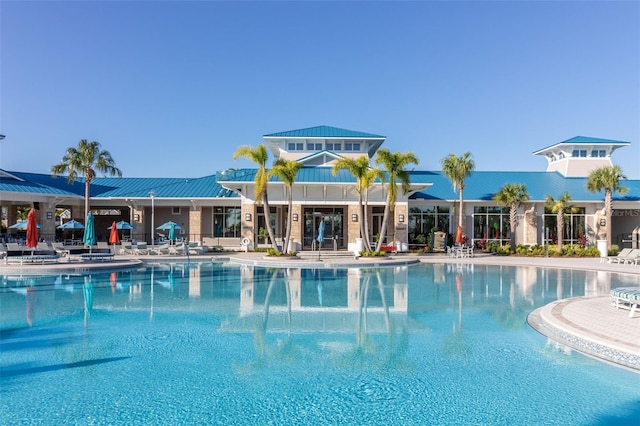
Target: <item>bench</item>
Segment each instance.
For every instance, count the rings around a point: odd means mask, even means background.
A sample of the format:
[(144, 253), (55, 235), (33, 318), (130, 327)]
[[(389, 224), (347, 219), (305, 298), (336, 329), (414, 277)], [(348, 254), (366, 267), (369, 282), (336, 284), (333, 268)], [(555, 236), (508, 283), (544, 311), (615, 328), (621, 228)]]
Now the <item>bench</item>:
[(612, 303), (617, 309), (621, 308), (630, 310), (629, 316), (630, 318), (634, 316), (634, 314), (640, 303), (640, 287), (619, 287), (621, 288), (612, 289), (610, 292)]

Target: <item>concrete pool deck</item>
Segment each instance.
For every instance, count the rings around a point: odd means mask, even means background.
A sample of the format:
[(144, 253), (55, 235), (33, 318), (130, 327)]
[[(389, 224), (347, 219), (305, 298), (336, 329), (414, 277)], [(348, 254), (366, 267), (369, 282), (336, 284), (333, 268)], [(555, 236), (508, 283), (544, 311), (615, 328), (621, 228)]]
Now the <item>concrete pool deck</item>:
[[(609, 296), (599, 295), (557, 300), (531, 312), (527, 320), (532, 327), (553, 341), (588, 355), (640, 372), (640, 311), (630, 318), (628, 310), (614, 308)], [(325, 267), (332, 268), (394, 266), (421, 263), (438, 263), (523, 266), (600, 271), (638, 276), (638, 286), (640, 286), (640, 265), (605, 263), (598, 258), (560, 258), (478, 255), (471, 258), (454, 258), (441, 254), (414, 255), (410, 254), (400, 254), (382, 258), (356, 258), (344, 252), (322, 252), (319, 257), (314, 253), (302, 253), (299, 259), (289, 259), (281, 257), (267, 257), (264, 253), (222, 252), (190, 256), (191, 260), (203, 261), (228, 259), (234, 263), (276, 267)], [(98, 262), (83, 262), (12, 265), (0, 264), (0, 274), (40, 274), (72, 269), (78, 273), (95, 269), (108, 270), (135, 267), (145, 262), (162, 260), (181, 261), (187, 260), (186, 256), (117, 256), (112, 261)]]

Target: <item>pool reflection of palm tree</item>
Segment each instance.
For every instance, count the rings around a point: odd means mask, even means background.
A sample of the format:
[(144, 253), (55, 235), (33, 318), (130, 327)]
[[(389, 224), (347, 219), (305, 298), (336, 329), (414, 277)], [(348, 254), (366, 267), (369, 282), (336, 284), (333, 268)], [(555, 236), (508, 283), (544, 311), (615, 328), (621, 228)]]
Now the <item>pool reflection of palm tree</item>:
[(445, 339), (444, 348), (445, 354), (452, 358), (460, 358), (464, 359), (467, 358), (471, 351), (470, 345), (467, 343), (466, 338), (463, 333), (463, 320), (462, 297), (463, 283), (461, 274), (457, 274), (455, 278), (456, 283), (456, 287), (458, 307), (458, 313), (457, 324), (454, 320), (452, 328), (452, 333)]
[[(267, 354), (266, 334), (267, 332), (272, 293), (280, 275), (285, 270), (277, 269), (273, 269), (271, 272), (271, 276), (265, 297), (264, 310), (261, 321), (256, 325), (255, 344), (257, 353), (260, 359), (265, 358)], [(291, 327), (291, 318), (292, 314), (291, 303), (291, 292), (289, 282), (287, 279), (282, 279), (285, 285), (285, 289), (287, 304), (287, 316), (289, 329), (286, 341), (280, 345), (280, 350), (287, 350), (291, 348), (290, 340), (292, 328)]]
[[(398, 343), (396, 340), (396, 327), (390, 315), (389, 307), (384, 290), (384, 281), (380, 269), (366, 273), (360, 283), (360, 292), (361, 296), (360, 300), (356, 338), (357, 344), (355, 351), (350, 361), (361, 363), (363, 359), (371, 361), (373, 360), (375, 364), (386, 367), (398, 367), (401, 356), (406, 350), (408, 342), (408, 336), (406, 328), (403, 328), (400, 333), (402, 338)], [(385, 325), (387, 340), (386, 349), (381, 342), (376, 342), (368, 332), (367, 321), (369, 306), (369, 293), (371, 289), (371, 280), (375, 277), (382, 307), (383, 317)]]

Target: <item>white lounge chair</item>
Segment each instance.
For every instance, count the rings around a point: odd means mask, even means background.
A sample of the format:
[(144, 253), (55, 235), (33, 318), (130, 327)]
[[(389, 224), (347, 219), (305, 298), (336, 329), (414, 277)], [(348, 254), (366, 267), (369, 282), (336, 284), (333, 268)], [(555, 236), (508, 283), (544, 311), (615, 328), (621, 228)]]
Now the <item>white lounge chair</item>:
[(633, 250), (630, 248), (625, 248), (621, 250), (617, 256), (611, 257), (608, 258), (608, 263), (623, 263), (631, 252)]
[(133, 254), (136, 255), (147, 255), (149, 254), (149, 250), (146, 242), (138, 242), (134, 248), (133, 249)]

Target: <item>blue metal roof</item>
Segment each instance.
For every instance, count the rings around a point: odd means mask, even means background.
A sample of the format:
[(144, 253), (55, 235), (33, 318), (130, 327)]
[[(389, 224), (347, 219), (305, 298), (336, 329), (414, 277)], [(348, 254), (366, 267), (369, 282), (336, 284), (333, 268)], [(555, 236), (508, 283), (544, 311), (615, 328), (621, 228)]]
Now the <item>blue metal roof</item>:
[(598, 138), (582, 136), (576, 136), (561, 142), (557, 143), (535, 151), (533, 153), (534, 155), (542, 153), (546, 151), (551, 148), (560, 146), (564, 145), (587, 144), (592, 144), (613, 145), (617, 147), (625, 146), (630, 144), (630, 142), (614, 140)]
[[(223, 174), (192, 179), (178, 178), (97, 178), (91, 183), (91, 198), (148, 198), (150, 191), (154, 190), (157, 198), (235, 198), (240, 197), (235, 192), (222, 188), (219, 183), (240, 182), (254, 182), (257, 169), (228, 170)], [(493, 197), (505, 183), (514, 183), (525, 184), (532, 201), (544, 201), (547, 194), (557, 198), (567, 191), (571, 194), (573, 202), (598, 202), (604, 200), (604, 192), (594, 193), (587, 191), (586, 184), (587, 178), (566, 178), (557, 172), (519, 172), (497, 171), (475, 171), (465, 182), (465, 201), (491, 201)], [(23, 181), (0, 174), (0, 191), (84, 197), (83, 178), (70, 185), (65, 177), (54, 178), (46, 174), (7, 172)], [(411, 184), (433, 184), (427, 188), (413, 194), (410, 199), (440, 200), (450, 202), (458, 200), (459, 193), (453, 191), (452, 183), (439, 171), (410, 171)], [(331, 167), (302, 167), (297, 173), (296, 184), (315, 183), (336, 183), (355, 184), (355, 177), (343, 168), (334, 176)], [(640, 180), (623, 180), (622, 186), (630, 189), (624, 197), (614, 192), (614, 200), (627, 201), (640, 201)], [(280, 182), (276, 176), (271, 176), (270, 182)]]
[(21, 172), (7, 172), (10, 174), (22, 180), (18, 180), (8, 176), (0, 175), (0, 190), (10, 192), (35, 193), (48, 195), (75, 196), (79, 195), (83, 196), (84, 192), (84, 184), (79, 182), (71, 184), (68, 182), (66, 177), (61, 177), (55, 178), (50, 175), (44, 174), (27, 173)]
[(362, 132), (327, 126), (319, 126), (275, 133), (263, 135), (263, 137), (303, 138), (329, 138), (352, 139), (386, 139), (385, 136)]
[(621, 141), (606, 139), (590, 137), (582, 136), (578, 136), (571, 138), (560, 143), (569, 143), (573, 144), (577, 143), (598, 144), (629, 144), (629, 142)]
[[(566, 192), (570, 193), (573, 202), (580, 202), (603, 201), (605, 192), (595, 193), (589, 192), (586, 188), (587, 178), (566, 178), (557, 172), (511, 172), (475, 171), (465, 180), (464, 199), (470, 201), (491, 201), (495, 195), (505, 183), (511, 183), (524, 184), (530, 196), (531, 201), (544, 201), (547, 194), (557, 198)], [(433, 183), (433, 186), (412, 195), (410, 199), (421, 199), (455, 201), (459, 199), (459, 192), (454, 192), (452, 182), (440, 172), (411, 172), (411, 183)], [(626, 196), (614, 195), (614, 200), (640, 200), (640, 180), (624, 180), (622, 186), (630, 188)]]

